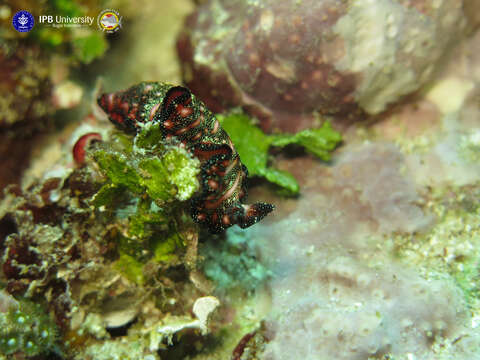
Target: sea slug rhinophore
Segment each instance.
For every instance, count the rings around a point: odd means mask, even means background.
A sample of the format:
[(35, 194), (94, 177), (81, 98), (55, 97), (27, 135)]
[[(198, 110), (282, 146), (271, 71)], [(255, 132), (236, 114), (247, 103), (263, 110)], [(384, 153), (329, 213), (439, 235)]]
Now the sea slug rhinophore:
[(211, 233), (219, 233), (236, 223), (243, 228), (249, 227), (259, 221), (274, 209), (273, 205), (261, 202), (249, 205), (243, 204), (247, 194), (245, 182), (249, 172), (242, 162), (230, 138), (220, 125), (218, 121), (202, 102), (195, 98), (187, 88), (156, 82), (142, 82), (124, 91), (104, 94), (98, 99), (99, 106), (107, 113), (111, 122), (124, 131), (135, 134), (148, 122), (159, 123), (164, 141), (177, 141), (201, 161), (201, 192), (191, 200), (191, 217), (197, 222), (208, 227)]

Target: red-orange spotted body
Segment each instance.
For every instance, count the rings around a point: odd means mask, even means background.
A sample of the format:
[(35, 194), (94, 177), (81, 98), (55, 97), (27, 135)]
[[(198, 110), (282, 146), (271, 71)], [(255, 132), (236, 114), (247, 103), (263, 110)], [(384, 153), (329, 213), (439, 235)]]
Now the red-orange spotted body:
[(191, 215), (195, 221), (206, 226), (213, 233), (218, 233), (237, 223), (242, 228), (248, 227), (259, 221), (274, 209), (273, 205), (261, 202), (249, 205), (241, 203), (247, 196), (246, 186), (247, 168), (241, 163), (240, 158), (228, 135), (223, 129), (215, 117), (187, 88), (154, 82), (143, 82), (126, 90), (102, 95), (98, 100), (99, 104), (116, 126), (129, 133), (136, 134), (146, 122), (160, 123), (163, 139), (168, 141), (176, 137), (195, 156), (201, 161), (201, 192), (191, 200)]

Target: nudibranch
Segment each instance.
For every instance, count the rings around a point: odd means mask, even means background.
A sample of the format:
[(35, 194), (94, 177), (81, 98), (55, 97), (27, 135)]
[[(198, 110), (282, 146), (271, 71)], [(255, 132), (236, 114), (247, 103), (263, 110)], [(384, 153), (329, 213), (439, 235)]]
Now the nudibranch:
[(123, 91), (104, 94), (98, 98), (98, 103), (108, 116), (111, 122), (127, 133), (135, 134), (148, 122), (159, 123), (163, 140), (167, 142), (172, 141), (178, 142), (201, 161), (200, 181), (202, 190), (191, 201), (191, 217), (198, 223), (207, 227), (211, 233), (219, 233), (237, 223), (241, 228), (246, 228), (261, 220), (274, 209), (273, 205), (262, 202), (251, 204), (244, 204), (247, 194), (246, 183), (248, 172), (228, 135), (211, 111), (186, 88), (157, 82), (142, 82)]

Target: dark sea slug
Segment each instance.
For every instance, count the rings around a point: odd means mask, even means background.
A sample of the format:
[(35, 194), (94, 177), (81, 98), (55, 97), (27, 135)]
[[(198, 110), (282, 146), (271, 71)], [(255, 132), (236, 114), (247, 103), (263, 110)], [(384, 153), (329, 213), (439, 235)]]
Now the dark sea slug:
[(241, 162), (240, 158), (230, 138), (220, 125), (218, 121), (202, 102), (195, 98), (187, 88), (154, 82), (143, 82), (124, 91), (104, 94), (98, 99), (98, 103), (117, 127), (134, 135), (148, 122), (159, 123), (164, 141), (171, 141), (175, 139), (201, 161), (201, 191), (191, 201), (191, 216), (197, 223), (207, 226), (211, 233), (219, 233), (237, 223), (241, 228), (246, 228), (258, 222), (274, 209), (273, 205), (261, 202), (249, 205), (241, 203), (247, 196), (246, 183), (248, 170)]

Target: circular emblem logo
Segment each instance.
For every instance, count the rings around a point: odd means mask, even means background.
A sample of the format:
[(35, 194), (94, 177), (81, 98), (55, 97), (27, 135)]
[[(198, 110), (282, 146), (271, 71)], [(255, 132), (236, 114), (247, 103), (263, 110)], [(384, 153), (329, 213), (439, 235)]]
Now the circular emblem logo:
[(113, 33), (117, 31), (121, 28), (121, 21), (122, 19), (117, 11), (110, 9), (108, 9), (103, 11), (98, 15), (97, 20), (98, 27), (103, 31), (109, 33)]
[(33, 28), (34, 24), (34, 18), (32, 14), (30, 12), (22, 10), (23, 11), (19, 11), (13, 16), (12, 23), (14, 28), (19, 32), (28, 32)]

